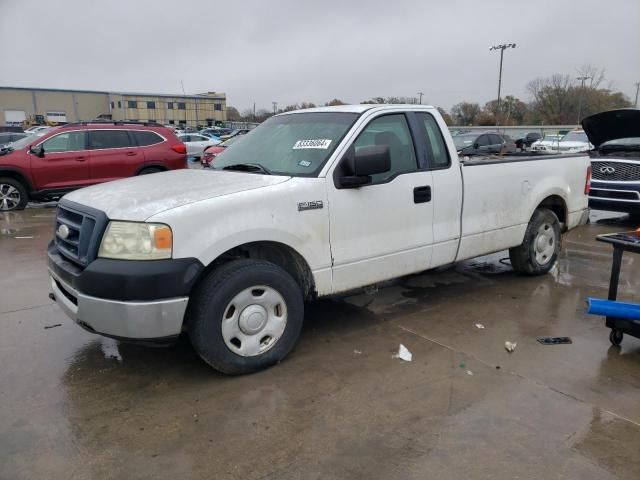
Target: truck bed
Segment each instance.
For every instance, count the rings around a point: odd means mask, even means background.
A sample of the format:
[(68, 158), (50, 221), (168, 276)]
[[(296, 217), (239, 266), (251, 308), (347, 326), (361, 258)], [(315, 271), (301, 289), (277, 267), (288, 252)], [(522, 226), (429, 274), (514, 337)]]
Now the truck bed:
[(506, 155), (489, 155), (485, 156), (477, 155), (465, 157), (461, 156), (460, 159), (461, 163), (465, 166), (487, 165), (491, 164), (521, 162), (539, 160), (555, 160), (571, 158), (583, 156), (588, 156), (587, 152), (583, 153), (561, 154), (549, 154), (530, 152), (519, 152)]

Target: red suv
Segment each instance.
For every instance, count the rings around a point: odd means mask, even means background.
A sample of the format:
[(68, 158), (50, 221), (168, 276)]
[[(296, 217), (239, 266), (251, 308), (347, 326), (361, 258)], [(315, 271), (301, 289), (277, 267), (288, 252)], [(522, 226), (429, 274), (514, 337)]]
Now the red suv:
[(40, 137), (30, 136), (16, 142), (0, 151), (0, 211), (24, 209), (28, 201), (45, 201), (57, 199), (69, 191), (86, 186), (132, 176), (153, 173), (161, 171), (186, 168), (186, 147), (170, 129), (154, 123), (112, 122), (82, 122), (65, 125), (54, 129)]

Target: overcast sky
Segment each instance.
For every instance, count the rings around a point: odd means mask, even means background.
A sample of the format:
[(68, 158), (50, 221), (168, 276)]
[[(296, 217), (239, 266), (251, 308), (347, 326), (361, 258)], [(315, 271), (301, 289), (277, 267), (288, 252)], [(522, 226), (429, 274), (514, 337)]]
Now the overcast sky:
[(488, 51), (492, 44), (517, 43), (516, 49), (505, 51), (502, 91), (527, 100), (526, 84), (530, 79), (559, 72), (576, 76), (576, 69), (587, 63), (604, 68), (612, 87), (634, 98), (636, 81), (640, 81), (640, 0), (434, 0), (365, 0), (361, 1), (243, 0), (206, 1), (184, 0), (0, 0), (0, 86), (12, 86), (165, 93), (181, 93), (181, 79), (188, 94), (209, 91), (226, 92), (229, 104), (242, 110), (256, 102), (257, 109), (305, 101), (322, 103), (335, 97), (354, 104), (374, 96), (416, 96), (419, 90), (425, 93), (423, 102), (448, 108), (463, 99), (483, 103), (496, 97), (499, 53)]

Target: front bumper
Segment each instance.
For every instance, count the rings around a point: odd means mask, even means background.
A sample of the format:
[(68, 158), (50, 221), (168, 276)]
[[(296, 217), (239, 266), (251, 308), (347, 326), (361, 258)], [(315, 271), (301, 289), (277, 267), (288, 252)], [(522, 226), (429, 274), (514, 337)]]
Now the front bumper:
[(48, 250), (48, 262), (50, 278), (50, 290), (56, 302), (69, 317), (84, 328), (92, 332), (111, 337), (141, 341), (160, 341), (174, 337), (181, 333), (189, 295), (200, 273), (204, 267), (198, 260), (193, 258), (150, 261), (130, 261), (98, 259), (82, 269), (61, 255), (52, 242)]
[(55, 276), (50, 269), (50, 287), (53, 297), (62, 310), (75, 322), (90, 332), (125, 340), (150, 341), (168, 340), (180, 334), (188, 301), (188, 297), (142, 302), (123, 302), (103, 299), (81, 294)]

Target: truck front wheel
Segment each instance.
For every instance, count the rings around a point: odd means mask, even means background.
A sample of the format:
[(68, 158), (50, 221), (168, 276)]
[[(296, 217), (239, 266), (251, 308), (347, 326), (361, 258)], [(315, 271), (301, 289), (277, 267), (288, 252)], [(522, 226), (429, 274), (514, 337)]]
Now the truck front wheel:
[(24, 185), (19, 181), (9, 177), (0, 177), (0, 211), (22, 210), (27, 206), (28, 200), (28, 194)]
[(509, 250), (510, 261), (515, 271), (521, 274), (532, 275), (541, 275), (549, 272), (555, 263), (560, 250), (561, 237), (560, 228), (560, 223), (556, 215), (548, 209), (540, 208), (535, 211), (527, 227), (522, 245)]
[(302, 290), (294, 279), (286, 271), (269, 262), (248, 259), (232, 261), (213, 270), (198, 286), (190, 300), (187, 322), (190, 339), (196, 351), (204, 361), (217, 370), (226, 374), (244, 374), (264, 369), (284, 359), (298, 340), (303, 323), (304, 307)]

